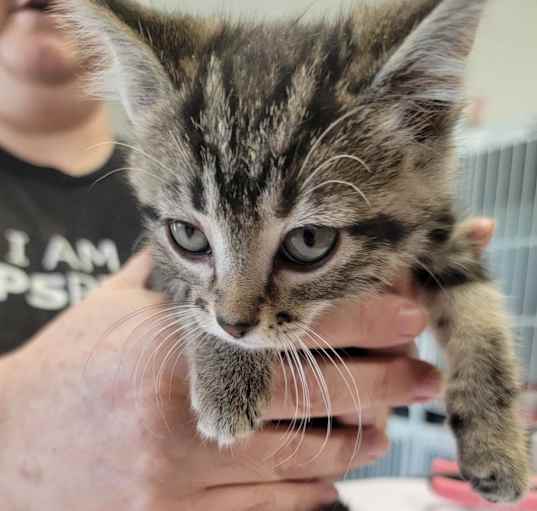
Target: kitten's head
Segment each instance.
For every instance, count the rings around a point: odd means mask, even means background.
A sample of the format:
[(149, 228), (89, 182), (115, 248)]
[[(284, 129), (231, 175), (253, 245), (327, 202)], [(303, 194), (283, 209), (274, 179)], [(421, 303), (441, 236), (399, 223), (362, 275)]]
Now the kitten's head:
[(446, 241), (453, 223), (448, 177), (451, 160), (451, 139), (462, 101), (464, 64), (471, 47), (485, 0), (418, 0), (357, 10), (354, 15), (333, 23), (282, 22), (274, 24), (246, 24), (159, 15), (125, 2), (110, 0), (68, 0), (60, 3), (93, 53), (102, 59), (97, 78), (100, 92), (110, 92), (121, 100), (131, 120), (135, 148), (131, 155), (131, 179), (141, 202), (156, 211), (157, 219), (149, 223), (158, 268), (172, 297), (188, 300), (195, 308), (196, 321), (208, 332), (248, 348), (278, 347), (295, 342), (319, 312), (336, 301), (387, 285), (401, 265), (410, 265), (433, 246)]

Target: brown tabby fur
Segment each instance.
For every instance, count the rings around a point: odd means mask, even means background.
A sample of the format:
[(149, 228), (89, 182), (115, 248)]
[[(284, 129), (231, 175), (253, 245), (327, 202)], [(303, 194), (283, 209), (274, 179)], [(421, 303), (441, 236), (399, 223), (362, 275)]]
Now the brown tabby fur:
[[(330, 22), (283, 21), (271, 23), (243, 22), (165, 15), (119, 0), (68, 0), (56, 6), (91, 54), (92, 78), (100, 95), (121, 99), (129, 115), (136, 148), (131, 155), (131, 180), (141, 202), (154, 210), (155, 219), (148, 220), (148, 233), (154, 248), (157, 276), (170, 299), (189, 306), (204, 335), (188, 342), (193, 402), (201, 435), (226, 445), (256, 429), (269, 397), (271, 370), (277, 352), (295, 349), (317, 314), (343, 299), (382, 291), (404, 267), (410, 268), (427, 299), (437, 335), (447, 354), (450, 366), (447, 406), (458, 445), (462, 472), (488, 500), (511, 501), (521, 497), (529, 482), (526, 437), (515, 413), (519, 386), (510, 325), (503, 304), (464, 225), (456, 223), (451, 183), (457, 165), (453, 153), (453, 132), (462, 107), (464, 65), (474, 38), (485, 0), (417, 0), (357, 8), (353, 15)], [(290, 230), (307, 225), (331, 226), (340, 232), (336, 251), (318, 268), (296, 268), (281, 256), (280, 244)], [(169, 234), (169, 221), (186, 221), (203, 231), (211, 243), (212, 255), (195, 260), (180, 252)], [(245, 338), (234, 339), (215, 323), (218, 316), (229, 324), (256, 326)]]

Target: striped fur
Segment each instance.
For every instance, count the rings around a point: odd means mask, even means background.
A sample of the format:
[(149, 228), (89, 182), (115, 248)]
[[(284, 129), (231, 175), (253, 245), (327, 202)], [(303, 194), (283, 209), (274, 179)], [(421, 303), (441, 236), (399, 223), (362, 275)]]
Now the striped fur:
[[(450, 182), (456, 168), (452, 148), (453, 131), (463, 106), (463, 72), (485, 0), (413, 0), (362, 8), (334, 22), (281, 21), (270, 24), (162, 15), (123, 0), (64, 0), (56, 8), (90, 50), (95, 63), (92, 82), (98, 93), (111, 92), (125, 104), (132, 123), (136, 149), (131, 153), (131, 180), (141, 202), (156, 211), (156, 219), (147, 222), (159, 276), (169, 297), (196, 305), (198, 324), (210, 335), (191, 348), (192, 396), (202, 434), (225, 445), (259, 427), (261, 411), (269, 399), (270, 368), (275, 352), (285, 348), (283, 341), (301, 333), (300, 322), (310, 324), (319, 313), (341, 300), (383, 290), (404, 267), (411, 269), (430, 306), (439, 338), (451, 361), (448, 403), (453, 428), (459, 443), (462, 468), (477, 489), (490, 500), (512, 501), (520, 497), (527, 485), (528, 472), (524, 436), (514, 414), (518, 387), (510, 330), (499, 298), (468, 232), (457, 224)], [(337, 251), (321, 266), (300, 272), (280, 257), (281, 242), (289, 231), (304, 225), (330, 226), (339, 229)], [(198, 261), (180, 255), (170, 241), (166, 226), (169, 219), (188, 222), (202, 230), (210, 241), (213, 256)], [(229, 324), (259, 324), (245, 340), (230, 339), (216, 322), (220, 316)]]

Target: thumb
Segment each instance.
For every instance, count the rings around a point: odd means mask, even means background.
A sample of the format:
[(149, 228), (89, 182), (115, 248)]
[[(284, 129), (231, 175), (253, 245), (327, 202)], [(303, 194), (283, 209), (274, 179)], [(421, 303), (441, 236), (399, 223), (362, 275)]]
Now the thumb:
[(153, 269), (153, 265), (151, 253), (149, 248), (145, 248), (140, 252), (131, 257), (120, 271), (110, 278), (109, 285), (118, 288), (140, 288), (145, 287)]

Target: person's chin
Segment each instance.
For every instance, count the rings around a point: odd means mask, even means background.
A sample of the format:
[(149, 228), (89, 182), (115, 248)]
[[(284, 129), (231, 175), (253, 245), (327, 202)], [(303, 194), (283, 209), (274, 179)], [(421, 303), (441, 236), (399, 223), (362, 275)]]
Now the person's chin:
[(74, 48), (66, 42), (65, 37), (55, 28), (47, 15), (31, 12), (16, 13), (6, 27), (0, 39), (0, 65), (12, 75), (18, 79), (33, 83), (37, 85), (59, 85), (67, 83), (76, 79), (79, 71), (79, 62)]

